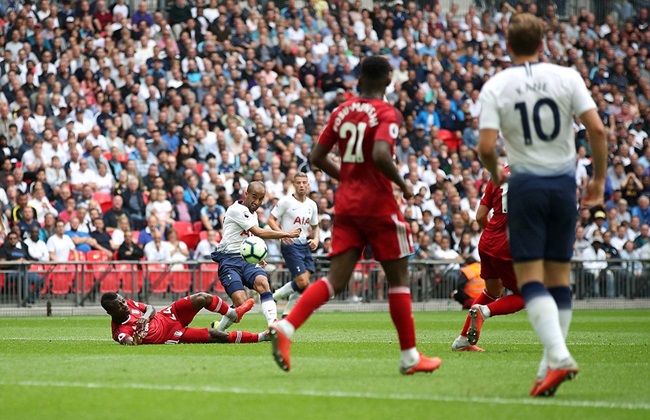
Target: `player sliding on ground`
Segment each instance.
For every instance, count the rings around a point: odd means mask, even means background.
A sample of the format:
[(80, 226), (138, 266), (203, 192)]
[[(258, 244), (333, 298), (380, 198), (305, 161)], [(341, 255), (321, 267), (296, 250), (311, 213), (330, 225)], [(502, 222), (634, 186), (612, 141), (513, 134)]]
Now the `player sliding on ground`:
[(588, 186), (583, 206), (602, 204), (606, 172), (606, 133), (595, 104), (579, 73), (572, 69), (538, 61), (542, 46), (542, 23), (533, 14), (523, 13), (511, 17), (507, 35), (507, 48), (514, 66), (497, 74), (484, 85), (480, 96), (481, 110), (479, 140), (479, 156), (491, 174), (493, 183), (500, 185), (504, 179), (503, 172), (497, 165), (496, 141), (500, 130), (506, 143), (511, 175), (508, 179), (508, 227), (511, 252), (519, 289), (524, 299), (529, 319), (543, 346), (543, 354), (531, 396), (552, 396), (562, 382), (578, 375), (578, 365), (567, 348), (566, 341), (572, 315), (572, 294), (570, 286), (570, 262), (575, 239), (576, 207), (574, 113), (586, 127), (591, 148), (594, 175)]
[(219, 313), (230, 318), (234, 322), (239, 322), (245, 313), (253, 307), (254, 302), (252, 298), (236, 309), (230, 308), (221, 298), (203, 292), (182, 298), (157, 313), (153, 306), (127, 299), (116, 293), (111, 292), (102, 294), (101, 305), (112, 318), (111, 326), (113, 339), (122, 345), (161, 344), (194, 343), (252, 343), (268, 341), (268, 336), (266, 332), (258, 334), (247, 332), (236, 331), (228, 334), (212, 328), (187, 328), (200, 310), (204, 308), (210, 311)]
[[(244, 200), (232, 204), (225, 212), (223, 238), (211, 256), (212, 260), (219, 263), (218, 275), (221, 282), (233, 303), (234, 307), (238, 307), (247, 301), (248, 295), (244, 286), (254, 290), (259, 293), (263, 313), (269, 325), (277, 319), (277, 307), (271, 291), (267, 274), (261, 266), (246, 262), (240, 254), (240, 245), (250, 234), (263, 239), (285, 239), (298, 238), (301, 230), (297, 228), (289, 232), (281, 231), (277, 232), (267, 228), (260, 228), (256, 211), (263, 202), (266, 192), (266, 188), (264, 184), (258, 181), (249, 183)], [(216, 330), (225, 331), (233, 322), (231, 317), (224, 316), (216, 326)]]
[[(274, 301), (289, 298), (283, 313), (283, 318), (288, 315), (302, 293), (309, 284), (311, 274), (315, 271), (312, 253), (319, 245), (319, 224), (317, 204), (307, 196), (309, 189), (308, 176), (304, 173), (300, 172), (295, 175), (293, 182), (295, 193), (284, 197), (279, 200), (276, 206), (272, 211), (268, 221), (269, 226), (276, 231), (287, 231), (297, 228), (302, 229), (299, 237), (293, 240), (283, 239), (281, 245), (281, 252), (286, 266), (294, 277), (292, 281), (284, 285), (273, 294)], [(308, 233), (311, 226), (312, 238), (308, 238)]]
[[(485, 289), (473, 302), (460, 335), (452, 344), (452, 351), (474, 351), (481, 352), (485, 350), (476, 346), (484, 320), (493, 316), (512, 314), (524, 308), (523, 298), (519, 295), (510, 252), (507, 235), (507, 196), (508, 186), (507, 182), (499, 186), (489, 182), (476, 214), (476, 219), (484, 228), (479, 243), (479, 253), (481, 260), (481, 278), (485, 279)], [(504, 290), (504, 286), (515, 293), (500, 298)], [(492, 217), (488, 220), (490, 210), (494, 210)]]
[[(364, 58), (359, 83), (361, 97), (347, 101), (334, 111), (311, 154), (311, 161), (334, 179), (340, 179), (340, 186), (336, 194), (336, 216), (333, 228), (331, 260), (329, 278), (322, 279), (309, 286), (287, 318), (272, 325), (269, 330), (272, 339), (273, 355), (277, 364), (286, 371), (290, 370), (290, 346), (295, 330), (301, 327), (314, 311), (346, 288), (363, 248), (370, 244), (376, 259), (381, 262), (389, 284), (389, 304), (391, 316), (397, 330), (401, 349), (400, 373), (433, 372), (441, 365), (441, 359), (426, 357), (417, 351), (407, 266), (408, 257), (413, 251), (410, 231), (393, 196), (391, 180), (398, 185), (407, 199), (413, 196), (413, 191), (399, 174), (392, 158), (402, 118), (397, 110), (383, 101), (384, 93), (391, 80), (391, 67), (387, 60), (378, 56)], [(327, 155), (337, 143), (342, 159), (340, 167)]]

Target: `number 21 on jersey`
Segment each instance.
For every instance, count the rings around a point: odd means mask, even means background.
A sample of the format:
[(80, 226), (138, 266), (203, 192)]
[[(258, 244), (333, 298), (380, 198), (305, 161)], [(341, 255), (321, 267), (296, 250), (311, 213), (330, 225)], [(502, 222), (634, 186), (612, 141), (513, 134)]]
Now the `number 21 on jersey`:
[(357, 124), (350, 122), (346, 122), (341, 126), (339, 134), (342, 140), (348, 138), (347, 146), (342, 161), (348, 163), (352, 163), (356, 162), (360, 163), (364, 163), (363, 148), (363, 143), (365, 132), (368, 124), (362, 121)]

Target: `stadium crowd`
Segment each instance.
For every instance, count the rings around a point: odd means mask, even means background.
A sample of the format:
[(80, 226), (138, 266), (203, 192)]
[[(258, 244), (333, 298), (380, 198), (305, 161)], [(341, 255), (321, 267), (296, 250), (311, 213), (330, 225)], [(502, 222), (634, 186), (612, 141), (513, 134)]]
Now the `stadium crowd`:
[[(633, 19), (619, 23), (610, 15), (601, 22), (587, 9), (561, 20), (552, 3), (541, 11), (534, 1), (505, 1), (497, 12), (442, 10), (436, 1), (422, 10), (415, 1), (395, 1), (387, 8), (375, 2), (371, 10), (362, 7), (362, 2), (311, 0), (298, 7), (296, 2), (214, 0), (175, 0), (167, 12), (149, 10), (144, 0), (132, 11), (124, 1), (0, 1), (0, 243), (12, 230), (19, 234), (34, 261), (63, 261), (95, 249), (118, 259), (164, 261), (207, 260), (220, 237), (225, 209), (241, 196), (252, 179), (266, 183), (267, 200), (257, 213), (264, 224), (276, 200), (292, 191), (291, 179), (298, 170), (307, 173), (320, 216), (320, 255), (328, 251), (337, 183), (309, 164), (308, 155), (334, 108), (357, 92), (359, 64), (368, 55), (384, 54), (395, 68), (386, 98), (404, 115), (395, 156), (401, 174), (412, 184), (417, 195), (404, 203), (398, 190), (395, 195), (412, 227), (416, 259), (449, 260), (443, 270), (457, 274), (461, 263), (475, 252), (482, 229), (474, 217), (489, 175), (477, 158), (479, 91), (493, 74), (511, 65), (504, 42), (510, 16), (522, 10), (537, 14), (545, 23), (545, 39), (541, 59), (575, 68), (589, 86), (608, 131), (609, 167), (604, 209), (579, 209), (575, 255), (589, 269), (596, 278), (611, 258), (649, 258), (650, 190), (650, 37), (648, 9), (642, 7)], [(582, 195), (592, 170), (584, 127), (576, 120), (576, 194)], [(636, 276), (642, 275), (642, 264), (624, 265)], [(271, 255), (280, 255), (277, 245), (270, 248)]]

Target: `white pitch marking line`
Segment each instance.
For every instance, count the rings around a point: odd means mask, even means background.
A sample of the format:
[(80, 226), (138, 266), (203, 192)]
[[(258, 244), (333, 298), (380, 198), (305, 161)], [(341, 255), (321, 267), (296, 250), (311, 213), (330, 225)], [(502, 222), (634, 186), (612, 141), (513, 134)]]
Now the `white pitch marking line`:
[(526, 405), (551, 406), (638, 410), (650, 411), (650, 403), (621, 403), (605, 401), (575, 401), (554, 399), (512, 398), (469, 397), (434, 395), (395, 394), (385, 394), (339, 391), (299, 390), (280, 390), (276, 389), (266, 390), (243, 388), (234, 388), (211, 386), (163, 385), (147, 384), (110, 384), (75, 382), (48, 382), (30, 381), (8, 382), (0, 381), (0, 385), (31, 387), (50, 387), (73, 388), (102, 389), (137, 389), (153, 391), (198, 392), (225, 394), (251, 394), (266, 395), (303, 396), (329, 398), (349, 398), (381, 400), (426, 401), (436, 402), (496, 404), (505, 405)]

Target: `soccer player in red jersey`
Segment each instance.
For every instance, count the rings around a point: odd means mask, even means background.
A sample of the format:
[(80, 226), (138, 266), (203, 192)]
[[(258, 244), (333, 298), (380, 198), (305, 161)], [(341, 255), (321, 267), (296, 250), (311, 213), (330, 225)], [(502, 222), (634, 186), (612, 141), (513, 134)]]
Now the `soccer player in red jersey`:
[[(467, 317), (460, 335), (452, 344), (452, 351), (485, 351), (481, 348), (476, 346), (484, 320), (492, 316), (511, 314), (523, 309), (524, 302), (518, 291), (507, 235), (507, 195), (508, 187), (507, 182), (499, 186), (489, 182), (476, 215), (477, 220), (484, 228), (479, 244), (479, 253), (481, 260), (481, 277), (485, 279), (486, 289), (475, 299)], [(514, 294), (501, 297), (504, 287), (510, 289)], [(489, 218), (489, 211), (493, 209), (493, 216)]]
[[(377, 55), (363, 59), (359, 83), (361, 96), (344, 102), (333, 112), (310, 157), (312, 162), (333, 178), (340, 180), (340, 186), (336, 194), (336, 215), (333, 227), (331, 260), (329, 278), (321, 279), (306, 289), (296, 306), (286, 318), (271, 325), (270, 332), (275, 362), (285, 371), (290, 370), (290, 346), (294, 333), (309, 317), (318, 308), (345, 289), (363, 249), (367, 244), (371, 245), (375, 258), (381, 263), (390, 286), (389, 291), (390, 314), (397, 330), (401, 349), (400, 373), (433, 372), (441, 365), (441, 359), (426, 357), (417, 351), (407, 268), (407, 257), (413, 253), (410, 230), (394, 200), (391, 181), (398, 185), (406, 198), (413, 197), (413, 191), (400, 175), (392, 159), (402, 117), (396, 109), (383, 101), (385, 90), (391, 79), (391, 67), (387, 60)], [(337, 144), (341, 157), (340, 166), (329, 156), (329, 152)]]
[(250, 299), (236, 309), (228, 306), (221, 298), (203, 292), (184, 297), (158, 312), (150, 305), (126, 299), (117, 293), (110, 292), (102, 294), (101, 305), (112, 318), (111, 326), (113, 339), (122, 345), (161, 344), (194, 343), (254, 343), (268, 340), (267, 332), (256, 334), (248, 332), (235, 331), (228, 333), (222, 332), (212, 328), (187, 328), (197, 314), (203, 308), (232, 318), (234, 322), (239, 322), (245, 313), (249, 311), (254, 305), (254, 300)]

